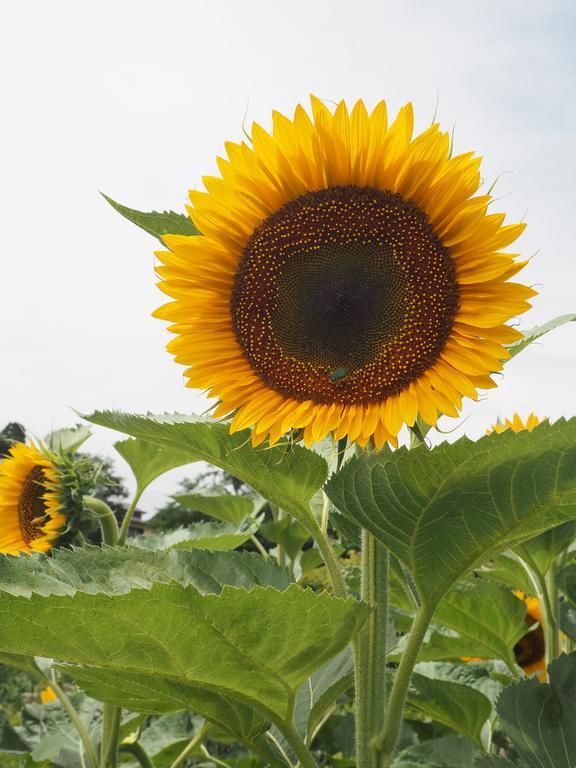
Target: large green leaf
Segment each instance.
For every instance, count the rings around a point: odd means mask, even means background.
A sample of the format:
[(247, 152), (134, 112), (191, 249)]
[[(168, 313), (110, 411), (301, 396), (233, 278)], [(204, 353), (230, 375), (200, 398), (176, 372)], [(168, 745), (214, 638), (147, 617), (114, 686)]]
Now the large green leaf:
[(430, 718), (469, 738), (477, 746), (482, 747), (482, 730), (492, 711), (492, 706), (488, 698), (479, 691), (468, 686), (446, 680), (427, 677), (415, 672), (411, 678), (406, 707), (406, 717), (422, 716)]
[[(528, 631), (525, 623), (526, 609), (524, 602), (502, 587), (478, 579), (463, 583), (450, 590), (436, 608), (433, 620), (433, 627), (419, 654), (420, 660), (432, 661), (465, 657), (477, 657), (489, 659), (501, 659), (511, 668), (515, 667), (514, 646)], [(413, 617), (408, 613), (404, 624), (400, 615), (399, 629), (408, 631)], [(405, 635), (392, 657), (401, 657), (405, 642)], [(409, 607), (405, 598), (400, 605), (405, 610)], [(393, 598), (397, 604), (400, 596), (395, 592)], [(444, 632), (441, 627), (448, 628), (452, 632)]]
[(134, 547), (117, 548), (86, 546), (79, 548), (53, 550), (51, 556), (40, 554), (22, 558), (0, 557), (0, 592), (19, 597), (29, 597), (33, 594), (44, 595), (73, 595), (78, 592), (103, 593), (111, 596), (126, 593), (133, 589), (149, 588), (156, 582), (165, 583), (174, 581), (184, 586), (190, 585), (203, 594), (218, 594), (224, 585), (250, 589), (255, 586), (271, 586), (281, 590), (286, 588), (293, 578), (271, 561), (249, 553), (193, 551), (151, 551)]
[(508, 350), (512, 357), (516, 355), (526, 347), (549, 332), (570, 322), (576, 321), (576, 314), (573, 313), (560, 316), (542, 325), (523, 331), (524, 337), (513, 344), (507, 346)]
[(204, 513), (220, 520), (239, 524), (254, 511), (254, 500), (249, 496), (244, 496), (228, 494), (223, 494), (215, 496), (210, 496), (199, 494), (179, 494), (172, 496), (177, 502), (191, 511)]
[(144, 212), (129, 208), (115, 201), (103, 193), (101, 193), (105, 200), (120, 214), (150, 234), (161, 239), (163, 235), (169, 234), (188, 235), (199, 235), (200, 233), (188, 216), (171, 211), (155, 212)]
[(552, 662), (548, 670), (550, 683), (540, 683), (534, 678), (506, 687), (498, 700), (497, 711), (504, 729), (530, 768), (573, 768), (576, 764), (576, 659), (576, 652), (569, 655), (563, 654)]
[(148, 533), (138, 537), (133, 542), (134, 546), (153, 550), (160, 549), (190, 549), (233, 550), (244, 543), (258, 531), (258, 524), (244, 524), (240, 525), (222, 522), (199, 522), (164, 533)]
[[(155, 677), (159, 684), (149, 692), (149, 710), (157, 709), (158, 695), (165, 710), (170, 702), (174, 709), (185, 708), (173, 695), (166, 697), (166, 690), (181, 686), (192, 686), (233, 697), (278, 720), (289, 717), (297, 688), (317, 669), (346, 647), (365, 621), (369, 609), (351, 599), (341, 600), (292, 585), (282, 592), (271, 588), (255, 587), (249, 591), (225, 586), (219, 595), (202, 594), (195, 589), (172, 582), (168, 584), (154, 584), (150, 590), (134, 590), (122, 595), (76, 593), (66, 597), (33, 595), (28, 599), (5, 594), (0, 601), (0, 651), (43, 656), (90, 666), (115, 674), (114, 681), (119, 697), (127, 674), (140, 674), (152, 687)], [(81, 682), (85, 677), (79, 668), (77, 676)]]
[(437, 739), (432, 739), (417, 745), (411, 746), (401, 751), (393, 761), (392, 768), (472, 768), (474, 759), (478, 752), (468, 740), (457, 736), (447, 736)]
[(173, 446), (160, 445), (136, 439), (130, 439), (115, 443), (115, 448), (129, 465), (137, 482), (137, 492), (139, 496), (151, 482), (161, 475), (170, 470), (190, 463), (189, 452)]
[(250, 432), (246, 430), (230, 435), (228, 424), (207, 420), (176, 415), (156, 416), (142, 416), (106, 411), (97, 412), (85, 417), (89, 422), (121, 431), (157, 445), (171, 446), (188, 452), (190, 461), (205, 461), (224, 469), (245, 482), (274, 504), (304, 519), (308, 518), (310, 500), (326, 479), (327, 467), (325, 460), (316, 453), (299, 446), (282, 446), (253, 448), (250, 444)]
[(444, 443), (430, 450), (423, 446), (409, 451), (405, 449), (354, 458), (327, 483), (327, 493), (342, 514), (365, 527), (405, 564), (411, 573), (421, 596), (432, 605), (462, 576), (498, 553), (528, 538), (576, 517), (576, 419), (541, 425), (532, 432), (493, 434), (473, 443), (465, 437), (453, 444)]

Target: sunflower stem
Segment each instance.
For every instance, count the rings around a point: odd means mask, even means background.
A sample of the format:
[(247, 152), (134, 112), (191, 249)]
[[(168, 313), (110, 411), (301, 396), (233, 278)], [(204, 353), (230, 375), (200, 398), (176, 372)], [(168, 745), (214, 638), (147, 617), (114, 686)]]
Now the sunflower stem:
[(384, 726), (386, 710), (386, 667), (389, 571), (389, 554), (383, 545), (368, 531), (362, 530), (362, 576), (361, 587), (362, 601), (374, 607), (366, 625), (354, 644), (355, 661), (356, 717), (356, 748), (357, 768), (379, 768), (379, 757), (375, 739)]
[(103, 724), (100, 763), (101, 768), (116, 768), (118, 755), (121, 708), (115, 705), (105, 703), (103, 706)]
[(143, 768), (155, 768), (150, 758), (144, 749), (137, 741), (133, 743), (124, 743), (120, 745), (119, 752), (131, 754)]
[(125, 545), (127, 538), (130, 524), (137, 505), (140, 499), (142, 492), (137, 490), (129, 506), (123, 519), (118, 538), (117, 544), (121, 546)]
[(79, 716), (67, 695), (58, 683), (54, 680), (41, 674), (41, 678), (47, 682), (66, 711), (78, 733), (83, 745), (87, 760), (90, 768), (98, 768), (98, 760), (95, 749), (89, 736)]
[[(287, 564), (286, 553), (285, 548), (277, 541), (276, 552), (277, 560), (278, 564), (281, 568), (285, 568)], [(273, 519), (279, 522), (284, 518), (284, 511), (272, 505), (271, 506)]]
[(341, 567), (335, 554), (327, 532), (317, 522), (310, 514), (307, 520), (307, 527), (309, 532), (313, 537), (324, 560), (330, 579), (334, 596), (339, 597), (347, 597), (347, 591), (343, 576)]
[(277, 726), (282, 732), (298, 759), (301, 768), (318, 768), (318, 764), (292, 723), (292, 722), (276, 722)]
[(85, 506), (94, 516), (98, 520), (101, 530), (103, 543), (114, 547), (118, 542), (118, 525), (113, 512), (109, 506), (103, 501), (94, 497), (88, 496), (84, 496), (83, 501)]
[(548, 577), (541, 573), (532, 558), (524, 553), (522, 557), (516, 557), (524, 568), (532, 583), (540, 606), (545, 646), (545, 661), (546, 669), (551, 661), (559, 654), (558, 602), (559, 598), (558, 589), (556, 585), (556, 569), (555, 564), (551, 567)]
[(211, 728), (211, 723), (205, 723), (195, 736), (190, 741), (170, 765), (170, 768), (177, 768), (183, 764), (187, 757), (189, 757), (194, 750), (201, 745)]
[[(119, 732), (121, 713), (121, 708), (116, 705), (105, 703), (103, 707), (103, 714), (102, 737), (100, 755), (100, 768), (115, 768), (117, 763)], [(89, 496), (84, 496), (84, 504), (97, 518), (101, 528), (103, 543), (110, 546), (116, 546), (118, 542), (118, 527), (116, 519), (110, 507), (102, 500)]]
[(408, 638), (404, 653), (396, 672), (388, 703), (388, 708), (385, 725), (374, 741), (379, 754), (378, 768), (389, 768), (392, 755), (396, 746), (402, 722), (405, 701), (412, 673), (434, 611), (434, 606), (423, 603), (415, 616)]
[(547, 665), (560, 655), (561, 643), (559, 621), (559, 590), (557, 584), (557, 561), (554, 560), (545, 578), (545, 585), (548, 598), (549, 614), (548, 618), (549, 626), (549, 632), (545, 628), (547, 661)]

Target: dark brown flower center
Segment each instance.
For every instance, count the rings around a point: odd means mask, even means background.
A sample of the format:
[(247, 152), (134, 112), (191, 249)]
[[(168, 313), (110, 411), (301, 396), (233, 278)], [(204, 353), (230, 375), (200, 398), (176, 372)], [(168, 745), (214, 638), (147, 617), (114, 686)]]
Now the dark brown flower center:
[(458, 306), (458, 291), (452, 259), (433, 231), (423, 210), (398, 194), (366, 187), (342, 186), (307, 193), (288, 203), (263, 222), (254, 232), (244, 250), (236, 278), (231, 303), (234, 332), (246, 358), (267, 385), (286, 396), (323, 403), (333, 402), (362, 403), (382, 400), (401, 391), (434, 363), (448, 338)]
[[(525, 635), (517, 642), (513, 649), (516, 661), (521, 668), (526, 668), (543, 660), (545, 656), (545, 641), (543, 629), (541, 622), (536, 628)], [(537, 622), (538, 618), (529, 613), (526, 616), (526, 623), (531, 626)]]
[(43, 497), (46, 491), (44, 471), (41, 467), (35, 466), (28, 475), (22, 488), (18, 505), (19, 524), (23, 540), (28, 544), (43, 535), (42, 526), (46, 521), (46, 506)]

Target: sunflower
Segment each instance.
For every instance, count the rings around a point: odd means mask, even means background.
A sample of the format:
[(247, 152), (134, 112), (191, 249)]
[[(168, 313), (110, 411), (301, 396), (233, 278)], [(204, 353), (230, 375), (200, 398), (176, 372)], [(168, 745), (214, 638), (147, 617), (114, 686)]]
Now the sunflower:
[(505, 225), (503, 214), (489, 212), (490, 194), (478, 195), (480, 159), (471, 153), (452, 156), (449, 136), (435, 124), (413, 139), (413, 110), (409, 103), (388, 126), (386, 103), (381, 101), (370, 114), (361, 100), (350, 111), (342, 101), (333, 112), (313, 96), (310, 116), (299, 104), (292, 120), (274, 111), (271, 134), (254, 123), (250, 143), (226, 143), (227, 158), (218, 158), (219, 176), (204, 177), (205, 191), (190, 191), (189, 214), (202, 236), (165, 235), (166, 251), (158, 252), (160, 289), (173, 300), (155, 312), (176, 336), (167, 346), (177, 362), (186, 366), (187, 386), (205, 389), (218, 400), (215, 417), (232, 415), (231, 431), (251, 427), (254, 446), (268, 437), (271, 445), (290, 429), (301, 430), (307, 446), (331, 433), (364, 446), (370, 439), (378, 447), (395, 442), (402, 425), (413, 425), (417, 417), (433, 426), (440, 415), (458, 416), (463, 396), (475, 399), (479, 388), (495, 387), (490, 375), (501, 370), (509, 354), (504, 347), (522, 336), (505, 323), (528, 308), (534, 289), (507, 281), (526, 264), (503, 250), (521, 234), (525, 224)]
[(539, 419), (534, 413), (530, 413), (525, 423), (516, 412), (511, 419), (506, 418), (504, 422), (499, 421), (491, 427), (486, 430), (487, 435), (494, 433), (500, 434), (510, 429), (516, 433), (524, 431), (531, 432), (534, 428), (547, 419)]
[(51, 686), (48, 686), (40, 691), (40, 699), (42, 704), (49, 704), (55, 702), (57, 699), (55, 692)]
[(545, 679), (546, 675), (545, 652), (545, 643), (541, 612), (539, 602), (535, 597), (527, 596), (522, 592), (516, 590), (515, 595), (525, 602), (527, 610), (525, 621), (529, 627), (537, 625), (519, 640), (514, 647), (514, 654), (517, 663), (528, 676), (537, 672), (540, 679)]
[(62, 503), (63, 485), (56, 462), (34, 445), (16, 443), (10, 450), (8, 455), (0, 464), (0, 552), (17, 556), (21, 553), (44, 552), (49, 550), (66, 525), (68, 517), (63, 513)]

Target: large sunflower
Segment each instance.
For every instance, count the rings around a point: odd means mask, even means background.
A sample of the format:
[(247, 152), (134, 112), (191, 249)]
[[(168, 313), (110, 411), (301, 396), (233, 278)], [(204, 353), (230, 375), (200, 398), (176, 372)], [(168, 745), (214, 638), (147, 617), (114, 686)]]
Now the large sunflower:
[(489, 213), (490, 194), (478, 195), (480, 159), (469, 153), (451, 157), (450, 138), (435, 123), (414, 139), (412, 105), (404, 106), (390, 127), (383, 101), (370, 114), (359, 100), (350, 113), (342, 101), (333, 112), (313, 97), (311, 116), (299, 105), (292, 120), (275, 112), (271, 134), (254, 124), (250, 144), (226, 143), (227, 159), (218, 158), (220, 177), (204, 177), (205, 191), (191, 191), (189, 213), (202, 236), (164, 236), (169, 252), (160, 252), (160, 288), (173, 299), (154, 314), (170, 322), (175, 337), (167, 347), (185, 367), (188, 386), (203, 388), (219, 400), (215, 416), (233, 414), (232, 431), (252, 426), (254, 445), (269, 437), (272, 444), (290, 428), (301, 429), (307, 445), (331, 433), (365, 445), (371, 438), (377, 447), (395, 439), (403, 424), (413, 425), (418, 415), (432, 426), (440, 414), (458, 415), (463, 395), (476, 399), (477, 389), (495, 386), (489, 374), (499, 371), (508, 354), (503, 346), (521, 337), (504, 323), (528, 308), (534, 289), (508, 281), (525, 263), (502, 251), (524, 230), (524, 224), (504, 225), (504, 214)]
[(56, 463), (35, 446), (18, 443), (11, 448), (8, 456), (0, 462), (0, 553), (16, 555), (22, 552), (29, 553), (36, 551), (45, 552), (49, 550), (66, 525), (67, 518), (63, 511), (61, 498), (63, 492), (62, 483)]

